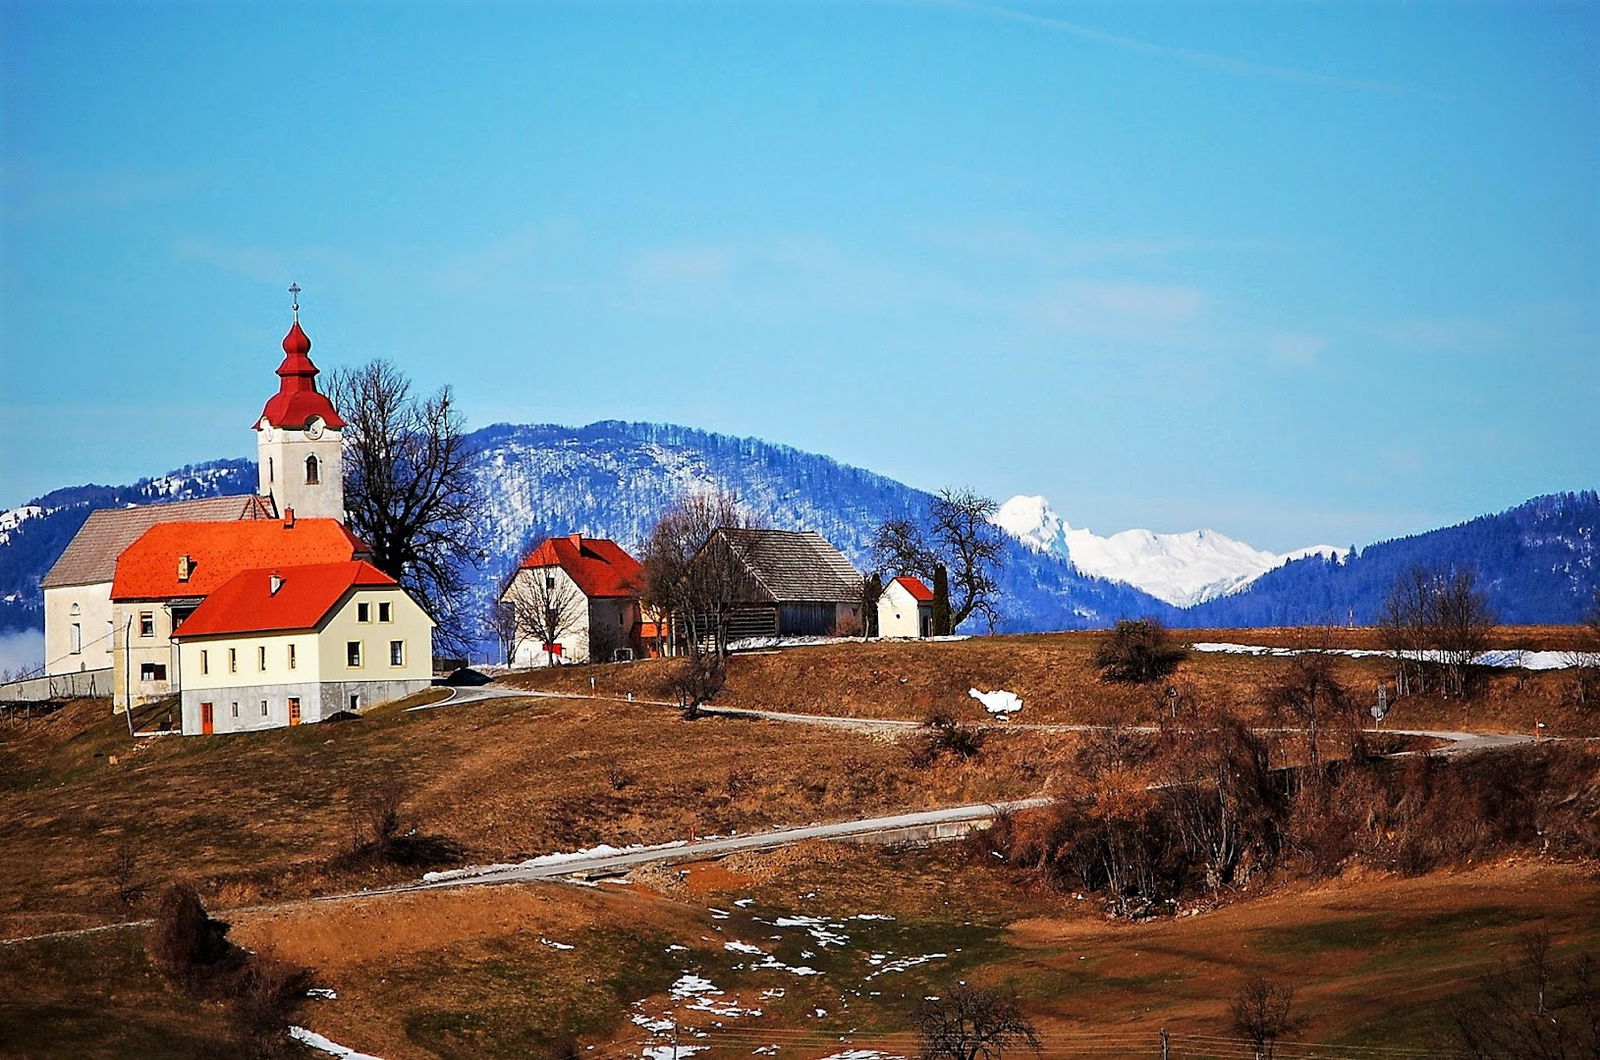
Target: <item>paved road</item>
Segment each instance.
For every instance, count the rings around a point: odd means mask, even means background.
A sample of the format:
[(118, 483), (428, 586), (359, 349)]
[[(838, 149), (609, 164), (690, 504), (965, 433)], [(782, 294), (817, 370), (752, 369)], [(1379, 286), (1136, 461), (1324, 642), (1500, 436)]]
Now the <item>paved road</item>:
[(766, 850), (809, 840), (828, 840), (988, 820), (998, 813), (1048, 806), (1050, 799), (1040, 797), (992, 804), (974, 804), (830, 823), (786, 828), (752, 834), (672, 843), (544, 863), (528, 863), (364, 893), (388, 893), (473, 885), (618, 875), (641, 865), (678, 861), (693, 861), (743, 851)]

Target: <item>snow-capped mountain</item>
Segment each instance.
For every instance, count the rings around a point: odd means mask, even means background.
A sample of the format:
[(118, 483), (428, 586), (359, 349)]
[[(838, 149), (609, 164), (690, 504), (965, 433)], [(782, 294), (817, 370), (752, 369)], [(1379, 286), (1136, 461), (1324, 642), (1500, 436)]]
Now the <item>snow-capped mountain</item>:
[(1128, 584), (1174, 606), (1185, 607), (1241, 590), (1263, 574), (1290, 561), (1314, 555), (1343, 559), (1349, 550), (1326, 545), (1312, 546), (1281, 555), (1264, 551), (1211, 530), (1197, 530), (1184, 533), (1160, 534), (1134, 528), (1104, 538), (1085, 528), (1074, 528), (1061, 518), (1043, 496), (1016, 496), (1002, 504), (993, 522), (1033, 550), (1067, 559), (1082, 573)]

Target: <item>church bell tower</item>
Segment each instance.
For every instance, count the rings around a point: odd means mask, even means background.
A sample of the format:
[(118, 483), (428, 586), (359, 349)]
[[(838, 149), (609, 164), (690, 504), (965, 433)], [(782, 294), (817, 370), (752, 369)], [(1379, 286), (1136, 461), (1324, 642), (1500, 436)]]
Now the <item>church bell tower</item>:
[(271, 497), (280, 516), (292, 507), (296, 517), (345, 519), (342, 473), (342, 430), (346, 425), (328, 398), (317, 390), (315, 378), (320, 372), (309, 357), (311, 343), (298, 321), (298, 285), (292, 286), (294, 321), (281, 346), (286, 356), (276, 371), (280, 381), (278, 392), (267, 402), (254, 427), (258, 434), (258, 494)]

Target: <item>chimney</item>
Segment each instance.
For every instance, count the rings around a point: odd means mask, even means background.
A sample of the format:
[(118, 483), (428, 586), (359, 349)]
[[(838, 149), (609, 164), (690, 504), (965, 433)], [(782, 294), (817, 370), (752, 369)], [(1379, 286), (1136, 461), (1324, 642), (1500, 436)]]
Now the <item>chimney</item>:
[(282, 576), (275, 571), (270, 574), (269, 581), (269, 595), (275, 595), (277, 591), (281, 588), (283, 581)]
[(583, 542), (583, 537), (582, 533), (575, 533), (567, 535), (572, 544), (581, 549)]
[(178, 557), (177, 575), (179, 582), (187, 582), (190, 578), (193, 567), (192, 557), (188, 554), (183, 554)]
[(284, 529), (293, 529), (295, 526), (295, 517), (294, 510), (291, 506), (285, 508), (283, 523)]

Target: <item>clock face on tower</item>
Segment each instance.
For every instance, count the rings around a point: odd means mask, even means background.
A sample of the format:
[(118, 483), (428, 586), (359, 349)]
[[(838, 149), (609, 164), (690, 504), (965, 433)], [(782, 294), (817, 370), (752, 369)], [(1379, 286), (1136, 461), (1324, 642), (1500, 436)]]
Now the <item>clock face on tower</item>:
[(320, 420), (315, 420), (307, 425), (304, 433), (308, 439), (313, 440), (321, 439), (323, 432), (323, 426)]

